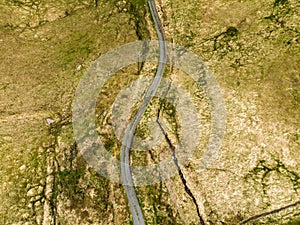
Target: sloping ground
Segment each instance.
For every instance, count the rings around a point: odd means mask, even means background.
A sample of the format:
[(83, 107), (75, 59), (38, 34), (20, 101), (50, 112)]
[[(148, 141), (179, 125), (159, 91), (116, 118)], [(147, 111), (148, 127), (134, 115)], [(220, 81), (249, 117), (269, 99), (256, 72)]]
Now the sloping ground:
[[(111, 49), (137, 39), (148, 39), (155, 36), (143, 1), (35, 1), (4, 1), (0, 3), (0, 119), (0, 181), (1, 185), (0, 224), (130, 224), (132, 220), (123, 188), (98, 175), (80, 156), (72, 134), (71, 105), (75, 89), (83, 73), (96, 58)], [(208, 63), (223, 90), (227, 111), (227, 132), (220, 154), (212, 166), (204, 173), (196, 173), (208, 137), (209, 121), (209, 111), (204, 103), (196, 100), (204, 98), (187, 76), (176, 69), (170, 70), (172, 80), (179, 82), (194, 95), (196, 106), (203, 119), (203, 135), (199, 144), (199, 150), (186, 166), (182, 168), (188, 185), (195, 196), (206, 224), (237, 224), (254, 216), (284, 207), (299, 201), (300, 163), (299, 159), (300, 139), (300, 86), (299, 67), (300, 63), (299, 34), (299, 2), (295, 0), (255, 1), (219, 1), (170, 0), (158, 2), (166, 34), (168, 40), (187, 47)], [(184, 189), (178, 176), (164, 183), (136, 189), (148, 224), (197, 224), (197, 215), (193, 204)], [(105, 87), (98, 105), (100, 132), (107, 147), (118, 157), (120, 144), (112, 133), (110, 107), (119, 90), (136, 78), (136, 67), (132, 66), (116, 75)], [(296, 225), (300, 204), (281, 211), (252, 220), (248, 224), (284, 224), (294, 220)], [(138, 135), (144, 139), (150, 131), (143, 127), (148, 121), (146, 116), (138, 130)], [(147, 163), (149, 157), (134, 152), (133, 163)], [(145, 64), (142, 76), (155, 73), (155, 64)], [(171, 125), (176, 123), (173, 110), (166, 108), (165, 116)], [(156, 115), (155, 100), (148, 116)], [(176, 139), (177, 128), (170, 126), (171, 134)], [(51, 118), (56, 122), (46, 125), (46, 118)], [(160, 154), (153, 153), (156, 161)], [(164, 156), (169, 153), (165, 151), (160, 155)]]
[[(198, 193), (198, 201), (203, 204), (203, 210), (207, 221), (212, 224), (236, 224), (253, 216), (280, 208), (299, 201), (300, 163), (298, 155), (300, 147), (299, 136), (300, 115), (299, 94), (299, 62), (300, 58), (299, 33), (300, 26), (299, 19), (299, 1), (185, 1), (167, 1), (163, 4), (166, 28), (169, 39), (179, 44), (188, 47), (208, 62), (223, 90), (227, 109), (227, 134), (220, 154), (218, 158), (208, 171), (200, 174), (193, 172), (199, 165), (198, 160), (192, 160), (192, 166), (186, 169), (186, 175), (194, 191)], [(299, 205), (276, 214), (270, 215), (248, 222), (260, 224), (282, 224), (299, 216)], [(181, 191), (174, 191), (174, 196), (183, 211), (185, 205), (181, 201)], [(187, 222), (191, 216), (186, 209), (182, 215)]]
[[(0, 101), (1, 109), (0, 120), (1, 154), (0, 169), (1, 191), (0, 224), (77, 224), (93, 222), (99, 224), (107, 224), (114, 219), (109, 215), (112, 209), (119, 215), (116, 221), (118, 225), (129, 219), (126, 203), (120, 205), (116, 199), (116, 210), (109, 206), (114, 204), (109, 201), (108, 196), (110, 192), (108, 181), (91, 171), (85, 163), (76, 165), (73, 161), (76, 156), (76, 146), (72, 137), (70, 107), (75, 88), (84, 70), (88, 67), (90, 62), (106, 51), (117, 46), (137, 39), (136, 34), (134, 20), (130, 20), (131, 13), (119, 13), (120, 9), (109, 2), (99, 4), (95, 7), (94, 2), (69, 2), (52, 1), (48, 2), (14, 1), (1, 2), (0, 47), (1, 51), (0, 82)], [(46, 124), (47, 117), (55, 120), (54, 124), (50, 126)], [(125, 202), (121, 188), (121, 194), (116, 197)]]

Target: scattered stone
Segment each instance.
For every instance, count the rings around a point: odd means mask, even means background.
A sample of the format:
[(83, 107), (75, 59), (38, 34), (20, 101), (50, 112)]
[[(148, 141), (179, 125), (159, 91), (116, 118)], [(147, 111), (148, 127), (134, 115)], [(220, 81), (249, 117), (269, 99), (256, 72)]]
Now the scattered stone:
[(42, 186), (36, 186), (38, 187), (31, 188), (27, 193), (27, 197), (33, 197), (39, 195), (41, 192), (42, 194), (43, 188)]
[(38, 193), (33, 189), (31, 189), (27, 192), (27, 196), (30, 197), (34, 196)]
[(77, 66), (76, 70), (79, 71), (81, 70), (82, 66), (81, 64)]
[(26, 169), (26, 165), (23, 165), (18, 169), (22, 172), (24, 172)]
[(52, 118), (47, 118), (46, 121), (47, 124), (50, 125), (51, 125), (55, 123), (55, 120), (51, 119)]

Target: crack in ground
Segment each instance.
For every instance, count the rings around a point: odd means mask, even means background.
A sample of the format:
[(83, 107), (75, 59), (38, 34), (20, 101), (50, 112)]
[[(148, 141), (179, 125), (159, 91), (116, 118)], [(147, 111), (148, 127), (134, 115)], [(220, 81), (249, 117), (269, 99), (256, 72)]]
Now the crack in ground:
[(300, 205), (300, 201), (298, 201), (294, 203), (280, 208), (278, 209), (272, 210), (274, 211), (267, 212), (253, 216), (249, 218), (248, 219), (243, 221), (240, 223), (241, 225), (257, 219), (263, 217), (267, 216), (272, 214), (279, 213), (279, 212), (289, 208), (294, 207), (298, 205)]
[[(175, 147), (172, 143), (168, 135), (164, 129), (163, 128), (160, 122), (159, 123), (160, 112), (163, 105), (162, 103), (161, 106), (158, 111), (156, 122), (157, 122), (168, 144), (171, 151), (172, 157), (173, 160), (177, 168), (177, 170), (183, 185), (184, 185), (185, 192), (189, 195), (193, 202), (196, 208), (197, 214), (199, 218), (200, 222), (201, 225), (205, 225), (205, 223), (200, 213), (199, 207), (195, 197), (189, 187), (188, 187), (186, 179), (185, 179), (182, 171), (179, 164), (176, 156)], [(169, 87), (170, 89), (170, 86)]]

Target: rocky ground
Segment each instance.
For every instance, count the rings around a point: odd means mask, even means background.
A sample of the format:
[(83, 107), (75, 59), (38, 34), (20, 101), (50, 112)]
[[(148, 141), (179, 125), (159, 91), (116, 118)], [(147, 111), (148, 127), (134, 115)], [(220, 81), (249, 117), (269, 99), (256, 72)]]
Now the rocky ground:
[[(1, 187), (0, 224), (133, 224), (124, 188), (99, 175), (82, 157), (73, 136), (71, 108), (75, 90), (83, 74), (97, 57), (118, 46), (138, 39), (157, 39), (147, 5), (144, 0), (120, 1), (65, 1), (1, 0), (0, 5), (0, 134), (0, 180)], [(209, 136), (210, 112), (203, 92), (197, 88), (187, 75), (175, 68), (168, 68), (165, 75), (189, 91), (201, 116), (202, 134), (193, 158), (182, 168), (187, 184), (195, 196), (206, 224), (240, 224), (250, 219), (249, 224), (299, 224), (300, 208), (299, 188), (300, 178), (300, 161), (298, 156), (300, 149), (300, 78), (299, 73), (300, 51), (299, 47), (300, 3), (296, 0), (250, 0), (232, 1), (158, 0), (158, 4), (167, 40), (188, 48), (202, 58), (210, 67), (221, 87), (227, 110), (227, 130), (220, 153), (214, 163), (204, 173), (196, 172)], [(185, 191), (178, 175), (164, 183), (136, 188), (148, 224), (198, 224), (198, 218), (194, 204)], [(118, 158), (121, 144), (113, 133), (111, 106), (120, 89), (136, 79), (138, 75), (137, 66), (131, 66), (116, 74), (105, 86), (99, 97), (96, 111), (99, 131), (105, 146)], [(133, 154), (132, 161), (140, 164), (158, 161), (168, 154), (166, 142), (158, 151)], [(175, 140), (180, 129), (173, 107), (166, 105), (163, 115), (170, 127), (170, 139)], [(155, 117), (159, 106), (159, 99), (155, 99), (138, 129), (138, 137), (148, 138), (150, 130), (146, 126), (149, 117)], [(139, 76), (154, 76), (155, 63), (146, 63)]]

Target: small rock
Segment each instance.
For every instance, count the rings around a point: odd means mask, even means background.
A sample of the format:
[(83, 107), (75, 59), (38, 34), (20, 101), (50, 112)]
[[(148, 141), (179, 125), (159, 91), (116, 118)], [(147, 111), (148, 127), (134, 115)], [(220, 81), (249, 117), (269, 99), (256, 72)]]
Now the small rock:
[(77, 66), (76, 70), (79, 71), (81, 70), (82, 66), (81, 64)]
[(30, 197), (35, 196), (37, 194), (35, 190), (34, 189), (30, 189), (27, 193), (27, 196)]
[(41, 186), (36, 186), (38, 187), (31, 188), (27, 193), (27, 197), (33, 197), (38, 195), (42, 193), (43, 189), (43, 187)]
[(50, 118), (47, 118), (46, 121), (47, 124), (50, 125), (54, 123), (56, 121)]
[(26, 165), (22, 165), (19, 169), (21, 172), (25, 171), (26, 167)]

